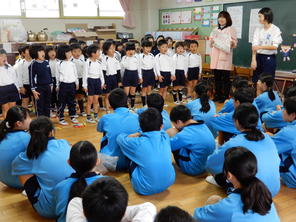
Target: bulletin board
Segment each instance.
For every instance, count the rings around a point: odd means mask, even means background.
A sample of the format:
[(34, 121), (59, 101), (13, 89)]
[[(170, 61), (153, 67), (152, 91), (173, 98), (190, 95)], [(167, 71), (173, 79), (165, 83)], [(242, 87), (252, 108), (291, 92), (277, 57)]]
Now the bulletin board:
[(198, 28), (199, 32), (198, 35), (208, 35), (211, 33), (212, 29), (216, 27), (218, 23), (217, 21), (218, 13), (223, 9), (223, 5), (211, 5), (207, 6), (200, 6), (179, 8), (169, 9), (163, 9), (159, 10), (159, 30), (175, 30), (190, 29), (194, 29)]

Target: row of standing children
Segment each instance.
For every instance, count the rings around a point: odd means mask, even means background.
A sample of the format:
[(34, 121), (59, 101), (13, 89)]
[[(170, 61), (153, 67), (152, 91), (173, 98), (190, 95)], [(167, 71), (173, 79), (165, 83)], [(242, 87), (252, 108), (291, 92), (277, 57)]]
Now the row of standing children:
[[(7, 98), (3, 98), (3, 115), (7, 111), (7, 107), (10, 107), (21, 98), (22, 107), (28, 107), (32, 97), (37, 115), (54, 116), (50, 111), (56, 110), (60, 125), (68, 125), (64, 118), (64, 109), (68, 107), (70, 118), (73, 123), (78, 123), (76, 109), (76, 100), (78, 104), (81, 116), (87, 116), (87, 122), (94, 123), (98, 120), (98, 101), (102, 109), (103, 105), (101, 94), (105, 96), (105, 109), (109, 110), (108, 95), (111, 90), (120, 87), (124, 88), (130, 99), (130, 106), (134, 110), (136, 91), (140, 83), (142, 87), (141, 96), (143, 107), (147, 102), (147, 98), (158, 81), (160, 87), (159, 92), (166, 100), (167, 88), (173, 83), (172, 95), (175, 103), (178, 104), (183, 101), (183, 89), (188, 79), (188, 95), (190, 101), (193, 89), (196, 84), (202, 69), (202, 62), (197, 50), (199, 44), (195, 41), (190, 41), (188, 45), (190, 52), (186, 51), (186, 45), (182, 42), (176, 42), (174, 54), (172, 47), (172, 39), (165, 40), (160, 36), (156, 42), (159, 53), (155, 57), (152, 53), (155, 47), (152, 43), (152, 36), (146, 35), (142, 42), (142, 54), (139, 42), (123, 42), (124, 49), (120, 49), (119, 45), (110, 39), (104, 42), (101, 38), (97, 44), (88, 46), (83, 42), (77, 43), (74, 38), (70, 40), (71, 45), (48, 46), (44, 48), (40, 45), (24, 46), (19, 50), (23, 59), (18, 59), (14, 67), (16, 73), (13, 82), (19, 92), (14, 89), (10, 97), (12, 104), (8, 105)], [(86, 113), (84, 107), (84, 100), (87, 95)], [(94, 112), (94, 119), (90, 116), (92, 107)], [(2, 50), (3, 57), (6, 52)]]

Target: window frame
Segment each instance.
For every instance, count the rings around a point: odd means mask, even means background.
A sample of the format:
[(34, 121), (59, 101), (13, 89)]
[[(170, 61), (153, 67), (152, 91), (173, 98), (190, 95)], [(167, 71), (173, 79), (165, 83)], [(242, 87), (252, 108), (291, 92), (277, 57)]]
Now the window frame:
[(5, 15), (0, 15), (0, 19), (6, 18), (9, 19), (122, 19), (125, 17), (121, 16), (99, 16), (99, 9), (98, 11), (98, 15), (96, 16), (64, 16), (63, 10), (64, 12), (63, 5), (63, 0), (59, 0), (59, 17), (27, 17), (26, 15), (25, 8), (23, 8), (24, 4), (25, 4), (25, 0), (20, 0), (21, 10), (21, 16), (12, 15), (4, 16)]

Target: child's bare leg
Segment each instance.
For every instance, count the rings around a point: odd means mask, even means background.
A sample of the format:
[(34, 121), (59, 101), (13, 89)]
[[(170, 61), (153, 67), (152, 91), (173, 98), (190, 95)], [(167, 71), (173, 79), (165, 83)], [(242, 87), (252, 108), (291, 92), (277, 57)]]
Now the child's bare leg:
[(136, 87), (130, 87), (131, 102), (131, 108), (134, 108), (135, 102)]
[(94, 118), (98, 118), (98, 109), (99, 111), (98, 105), (98, 101), (99, 95), (95, 95), (94, 97), (93, 95), (93, 104), (94, 114)]
[(91, 105), (92, 105), (94, 99), (93, 96), (88, 96), (87, 101), (86, 111), (88, 116), (90, 116)]
[(4, 104), (2, 106), (2, 113), (4, 120), (6, 117), (7, 112), (9, 108), (9, 107), (8, 103)]

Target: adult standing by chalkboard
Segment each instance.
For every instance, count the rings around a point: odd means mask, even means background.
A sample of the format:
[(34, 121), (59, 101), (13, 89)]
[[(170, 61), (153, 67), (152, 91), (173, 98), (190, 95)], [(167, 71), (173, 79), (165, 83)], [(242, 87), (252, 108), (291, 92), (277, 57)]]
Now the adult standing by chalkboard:
[(276, 58), (277, 50), (279, 46), (282, 42), (281, 32), (279, 28), (273, 24), (272, 25), (273, 19), (273, 11), (269, 8), (262, 8), (259, 12), (259, 21), (263, 26), (256, 29), (254, 35), (252, 45), (252, 60), (251, 67), (255, 70), (253, 76), (253, 82), (256, 83), (262, 73), (270, 73), (274, 78), (276, 69)]
[(211, 52), (211, 64), (210, 66), (214, 73), (215, 79), (215, 96), (214, 101), (224, 102), (229, 96), (230, 89), (231, 85), (230, 78), (230, 72), (232, 68), (233, 48), (236, 48), (237, 44), (237, 37), (235, 29), (232, 26), (232, 20), (230, 14), (226, 11), (221, 11), (218, 16), (218, 27), (213, 30), (210, 35), (210, 45), (212, 49)]

